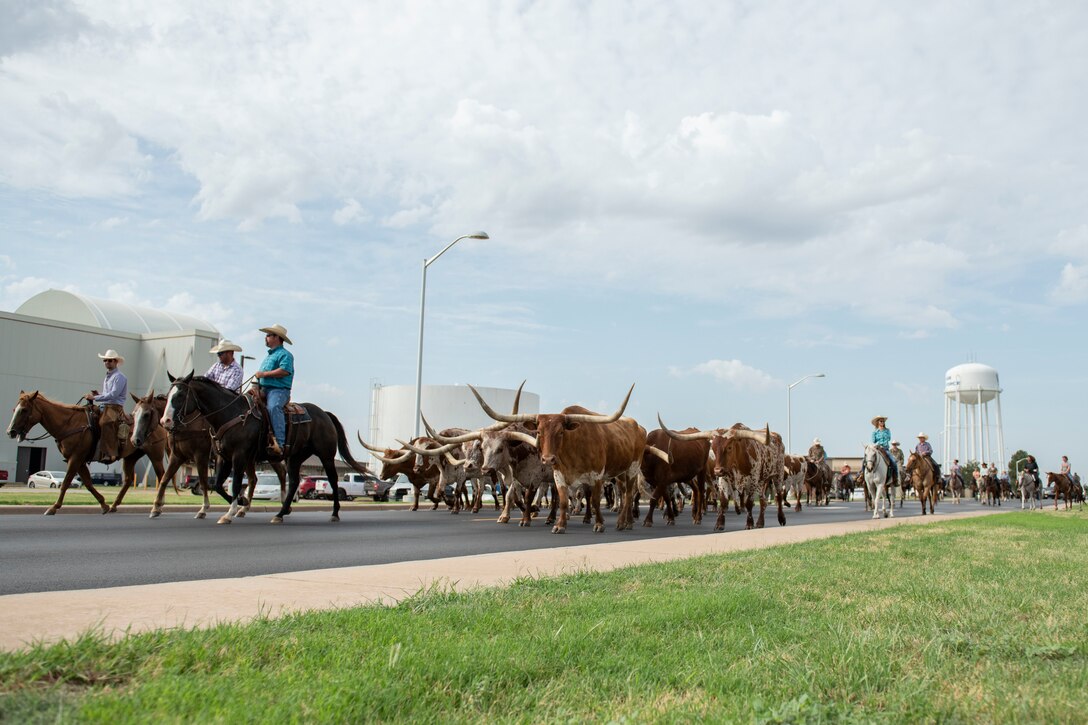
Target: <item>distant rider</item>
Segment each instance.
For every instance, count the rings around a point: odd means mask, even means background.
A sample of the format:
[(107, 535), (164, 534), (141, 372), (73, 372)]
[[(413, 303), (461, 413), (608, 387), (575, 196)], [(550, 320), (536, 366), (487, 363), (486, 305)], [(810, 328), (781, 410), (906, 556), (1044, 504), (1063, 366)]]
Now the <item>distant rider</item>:
[(810, 460), (818, 465), (826, 463), (827, 455), (825, 450), (819, 438), (815, 438), (808, 451), (808, 458)]
[(890, 431), (886, 426), (887, 416), (878, 416), (873, 418), (871, 422), (874, 427), (871, 437), (871, 442), (876, 445), (884, 457), (893, 480), (898, 480), (898, 469), (895, 461), (891, 456), (889, 448), (892, 437)]

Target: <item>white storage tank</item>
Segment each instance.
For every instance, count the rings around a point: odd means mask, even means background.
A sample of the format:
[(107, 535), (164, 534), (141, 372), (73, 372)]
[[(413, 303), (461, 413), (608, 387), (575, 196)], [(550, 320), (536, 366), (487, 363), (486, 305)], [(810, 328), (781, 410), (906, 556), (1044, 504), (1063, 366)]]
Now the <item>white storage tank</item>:
[(945, 379), (945, 395), (954, 399), (958, 396), (962, 402), (972, 404), (984, 403), (994, 399), (1000, 391), (998, 372), (992, 367), (978, 363), (967, 363), (953, 367), (946, 372)]
[[(944, 394), (945, 404), (942, 460), (946, 468), (955, 459), (962, 464), (972, 460), (984, 465), (993, 463), (1002, 474), (1006, 465), (1000, 395), (1001, 389), (997, 370), (987, 365), (974, 362), (955, 366), (946, 372)], [(990, 406), (992, 402), (995, 406), (992, 416)]]
[[(413, 437), (415, 429), (415, 385), (376, 386), (372, 387), (371, 410), (367, 442), (377, 446), (398, 448), (397, 439), (408, 441)], [(437, 430), (454, 427), (478, 429), (495, 423), (482, 409), (467, 385), (423, 385), (420, 406), (424, 417)], [(474, 386), (484, 399), (495, 411), (505, 413), (511, 412), (517, 389)], [(519, 407), (519, 413), (537, 414), (539, 410), (540, 399), (538, 394), (522, 390)], [(421, 434), (426, 434), (421, 424)]]

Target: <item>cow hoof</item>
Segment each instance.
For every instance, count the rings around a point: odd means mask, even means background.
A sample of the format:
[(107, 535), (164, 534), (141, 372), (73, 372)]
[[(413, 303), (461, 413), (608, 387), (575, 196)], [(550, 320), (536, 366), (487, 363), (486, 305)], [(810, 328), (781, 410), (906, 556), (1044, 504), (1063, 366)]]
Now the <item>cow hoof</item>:
[[(595, 524), (593, 528), (594, 533), (604, 533), (605, 529), (605, 527), (604, 526), (599, 524)], [(618, 530), (622, 530), (620, 529), (618, 528)]]
[(340, 519), (338, 515), (335, 514), (330, 517), (330, 522), (335, 523), (339, 523)]
[(51, 507), (45, 511), (44, 515), (48, 516), (52, 516), (56, 514), (56, 509), (52, 507)]
[(459, 512), (461, 511), (454, 509), (450, 511), (450, 513), (455, 515), (461, 513)]
[(282, 517), (277, 515), (273, 517), (270, 521), (271, 524), (281, 524), (283, 523), (283, 519)]

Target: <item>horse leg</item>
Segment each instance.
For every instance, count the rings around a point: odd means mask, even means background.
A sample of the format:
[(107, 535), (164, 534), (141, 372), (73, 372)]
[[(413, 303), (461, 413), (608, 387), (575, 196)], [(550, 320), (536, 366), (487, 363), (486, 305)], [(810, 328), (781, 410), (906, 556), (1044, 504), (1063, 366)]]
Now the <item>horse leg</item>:
[(125, 495), (130, 487), (134, 486), (135, 480), (135, 462), (141, 456), (130, 456), (122, 459), (122, 485), (118, 493), (113, 502), (104, 513), (114, 513), (122, 502)]
[[(217, 520), (217, 524), (230, 524), (239, 510), (243, 480), (243, 475), (246, 470), (246, 462), (243, 453), (239, 450), (234, 452), (231, 462), (232, 486), (232, 491), (229, 499), (230, 505), (227, 511)], [(221, 465), (216, 477), (216, 487), (218, 491), (223, 492), (223, 486), (228, 470), (225, 465)]]
[(241, 507), (237, 513), (235, 518), (244, 518), (250, 509), (253, 500), (257, 479), (254, 462), (250, 461), (247, 465), (246, 476), (247, 483), (246, 494), (239, 503)]

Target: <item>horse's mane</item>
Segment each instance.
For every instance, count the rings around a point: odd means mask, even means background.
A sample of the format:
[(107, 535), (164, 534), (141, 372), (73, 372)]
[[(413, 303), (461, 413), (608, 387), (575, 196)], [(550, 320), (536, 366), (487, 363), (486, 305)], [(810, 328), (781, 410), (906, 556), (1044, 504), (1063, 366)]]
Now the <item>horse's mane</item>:
[(43, 394), (39, 391), (33, 391), (29, 393), (25, 393), (28, 397), (35, 396), (52, 405), (70, 410), (82, 411), (87, 407), (85, 406), (77, 404), (74, 405), (61, 402), (54, 400)]

